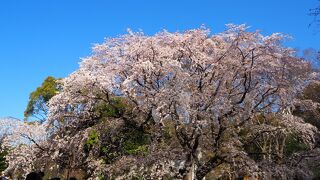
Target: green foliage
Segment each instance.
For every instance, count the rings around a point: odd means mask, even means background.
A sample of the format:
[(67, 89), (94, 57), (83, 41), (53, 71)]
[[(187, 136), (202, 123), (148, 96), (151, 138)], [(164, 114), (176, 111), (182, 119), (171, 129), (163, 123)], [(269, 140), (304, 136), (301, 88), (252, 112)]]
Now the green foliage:
[(173, 136), (173, 134), (171, 133), (173, 133), (171, 128), (169, 126), (165, 126), (163, 129), (163, 136), (165, 140), (170, 140)]
[(173, 179), (170, 174), (165, 174), (162, 178), (162, 180), (173, 180)]
[(34, 92), (31, 93), (29, 97), (29, 101), (26, 109), (24, 113), (25, 118), (27, 118), (31, 116), (36, 116), (40, 114), (40, 116), (41, 116), (45, 115), (47, 110), (46, 103), (54, 96), (59, 92), (59, 85), (56, 78), (49, 76), (43, 82), (41, 86), (37, 88)]
[(130, 155), (136, 155), (138, 154), (147, 155), (148, 151), (148, 147), (147, 145), (143, 145), (137, 144), (133, 142), (127, 142), (124, 148), (125, 152)]
[(98, 177), (99, 180), (104, 180), (105, 178), (106, 177), (102, 174), (101, 173)]
[(88, 138), (85, 145), (88, 150), (89, 148), (89, 150), (95, 145), (99, 142), (99, 133), (95, 130), (94, 130), (90, 132), (88, 136)]
[(115, 151), (115, 149), (112, 149), (114, 150), (107, 148), (109, 147), (102, 147), (101, 150), (101, 154), (103, 155), (102, 160), (103, 158), (104, 163), (109, 164), (113, 163), (116, 158), (119, 157), (120, 153), (120, 152)]
[(109, 129), (108, 133), (101, 133), (101, 143), (100, 154), (102, 158), (106, 164), (110, 164), (114, 162), (117, 158), (123, 155), (140, 155), (144, 156), (148, 154), (149, 150), (150, 139), (150, 135), (147, 134), (142, 130), (131, 126), (125, 125), (113, 130)]
[(168, 123), (164, 123), (166, 124), (164, 125), (162, 134), (165, 141), (165, 142), (169, 142), (174, 136), (175, 135), (174, 132), (175, 134), (174, 126), (173, 124), (166, 122)]
[(250, 132), (248, 128), (244, 128), (240, 129), (240, 130), (238, 134), (240, 137), (246, 137)]
[(132, 180), (143, 180), (145, 179), (141, 176), (137, 175), (135, 176), (134, 177), (133, 175)]
[(125, 140), (123, 149), (126, 154), (131, 155), (147, 155), (148, 153), (148, 144), (150, 143), (150, 139), (149, 135), (146, 134), (141, 131), (135, 130), (134, 130), (126, 133), (126, 140)]
[(171, 144), (175, 144), (173, 145), (175, 146), (177, 142), (176, 135), (175, 125), (174, 122), (170, 121), (163, 121), (162, 135), (163, 140), (162, 143), (163, 146), (161, 147), (165, 148), (169, 147)]
[(103, 101), (97, 104), (95, 108), (95, 112), (99, 114), (101, 118), (102, 117), (119, 117), (124, 111), (126, 107), (126, 104), (122, 102), (121, 98), (117, 98), (115, 97), (111, 99), (109, 103), (107, 103)]
[(288, 156), (292, 155), (294, 153), (302, 151), (308, 150), (308, 146), (299, 140), (297, 135), (293, 134), (289, 136), (286, 140), (284, 151), (285, 155)]
[(0, 172), (4, 171), (7, 167), (6, 161), (5, 157), (7, 153), (8, 152), (4, 151), (0, 153)]

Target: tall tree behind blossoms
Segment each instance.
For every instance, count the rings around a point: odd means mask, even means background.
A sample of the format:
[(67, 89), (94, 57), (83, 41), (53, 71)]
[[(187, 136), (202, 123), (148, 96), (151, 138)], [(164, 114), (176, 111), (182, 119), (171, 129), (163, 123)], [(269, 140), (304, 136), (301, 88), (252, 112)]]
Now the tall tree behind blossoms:
[[(109, 39), (93, 48), (93, 55), (83, 60), (78, 70), (63, 80), (62, 91), (51, 99), (49, 103), (49, 124), (60, 124), (58, 131), (62, 134), (72, 134), (72, 130), (79, 130), (92, 125), (101, 119), (101, 115), (95, 111), (101, 102), (112, 106), (113, 97), (118, 97), (124, 100), (129, 107), (130, 111), (116, 114), (115, 118), (121, 118), (134, 124), (143, 129), (147, 129), (152, 136), (152, 143), (156, 144), (164, 138), (163, 130), (168, 122), (174, 125), (175, 135), (183, 151), (178, 157), (184, 160), (180, 165), (180, 169), (174, 177), (192, 177), (201, 179), (211, 172), (226, 167), (230, 176), (236, 177), (242, 174), (258, 174), (264, 171), (255, 160), (250, 157), (245, 151), (245, 139), (241, 131), (255, 123), (256, 117), (279, 114), (278, 125), (288, 130), (281, 133), (296, 131), (309, 147), (313, 146), (315, 129), (311, 126), (300, 127), (304, 123), (291, 115), (282, 115), (292, 104), (294, 98), (304, 87), (313, 75), (310, 71), (310, 64), (293, 56), (294, 51), (281, 45), (286, 36), (277, 33), (265, 37), (258, 32), (249, 32), (244, 25), (239, 26), (229, 25), (225, 32), (210, 36), (209, 30), (204, 28), (178, 33), (161, 32), (153, 36), (147, 36), (140, 32)], [(250, 127), (246, 133), (246, 137), (260, 137), (259, 133), (274, 131), (266, 128), (271, 126), (260, 122), (251, 133)], [(158, 155), (162, 153), (160, 148), (151, 148), (149, 153)]]
[(35, 91), (30, 94), (29, 101), (27, 105), (26, 109), (24, 113), (25, 118), (27, 119), (31, 117), (41, 122), (43, 122), (47, 120), (47, 116), (48, 110), (47, 104), (50, 99), (59, 92), (59, 85), (58, 80), (60, 80), (50, 76), (49, 75), (43, 82), (40, 87), (38, 87)]

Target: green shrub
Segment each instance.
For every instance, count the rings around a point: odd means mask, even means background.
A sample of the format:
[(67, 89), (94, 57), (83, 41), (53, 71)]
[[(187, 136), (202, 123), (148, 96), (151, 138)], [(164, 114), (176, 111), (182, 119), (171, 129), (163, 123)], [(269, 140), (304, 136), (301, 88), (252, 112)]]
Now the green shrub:
[(133, 175), (132, 180), (144, 180), (143, 176), (137, 175), (135, 176), (134, 177)]
[(286, 140), (284, 151), (285, 155), (288, 156), (292, 155), (294, 153), (307, 150), (308, 148), (308, 146), (300, 140), (299, 140), (297, 135), (293, 134), (289, 136)]
[(173, 131), (171, 127), (167, 126), (165, 126), (163, 130), (163, 136), (165, 140), (170, 140), (173, 136), (173, 132), (171, 131)]
[(132, 155), (147, 155), (150, 141), (150, 136), (141, 131), (135, 130), (131, 130), (125, 134), (126, 138), (124, 142), (124, 144), (123, 149), (125, 154)]
[(124, 109), (125, 111), (126, 104), (122, 102), (121, 98), (112, 98), (110, 101), (110, 103), (105, 103), (107, 102), (102, 101), (96, 105), (95, 110), (95, 112), (99, 114), (101, 118), (102, 117), (119, 117), (122, 113), (123, 115)]
[(85, 145), (86, 145), (86, 148), (90, 149), (88, 150), (92, 149), (93, 146), (99, 142), (99, 133), (95, 130), (94, 130), (90, 132), (88, 136), (88, 138)]

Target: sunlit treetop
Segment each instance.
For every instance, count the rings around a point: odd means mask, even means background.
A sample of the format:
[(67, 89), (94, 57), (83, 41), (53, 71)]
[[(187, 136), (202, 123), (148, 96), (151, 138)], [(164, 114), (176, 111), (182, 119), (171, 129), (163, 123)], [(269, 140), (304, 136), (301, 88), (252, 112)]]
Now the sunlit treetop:
[(38, 87), (35, 91), (30, 94), (29, 101), (26, 109), (24, 113), (25, 118), (34, 117), (38, 120), (43, 121), (45, 120), (48, 112), (46, 103), (54, 96), (59, 92), (59, 86), (58, 79), (57, 79), (53, 77), (49, 76), (43, 82), (40, 87)]

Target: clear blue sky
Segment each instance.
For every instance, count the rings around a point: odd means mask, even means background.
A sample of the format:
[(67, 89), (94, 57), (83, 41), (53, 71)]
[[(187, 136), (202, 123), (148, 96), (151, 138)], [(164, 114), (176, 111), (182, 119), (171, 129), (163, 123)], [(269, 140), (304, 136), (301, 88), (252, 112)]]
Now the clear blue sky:
[(320, 33), (315, 35), (312, 29), (308, 29), (308, 25), (313, 19), (307, 15), (309, 9), (317, 5), (317, 0), (192, 0), (126, 0), (73, 0), (1, 0), (0, 5), (0, 80), (1, 84), (0, 93), (0, 117), (12, 116), (23, 119), (23, 112), (28, 100), (29, 93), (39, 86), (46, 76), (64, 77), (77, 69), (80, 57), (89, 56), (92, 44), (102, 42), (105, 37), (113, 37), (120, 34), (126, 33), (126, 29), (130, 28), (135, 31), (141, 29), (148, 34), (153, 34), (163, 29), (171, 31), (182, 31), (187, 29), (200, 27), (202, 23), (214, 32), (218, 32), (224, 30), (224, 24), (231, 23), (241, 24), (246, 23), (254, 29), (261, 29), (264, 34), (269, 34), (273, 32), (282, 32), (292, 35), (295, 39), (288, 43), (291, 47), (303, 49), (310, 47), (320, 49)]

